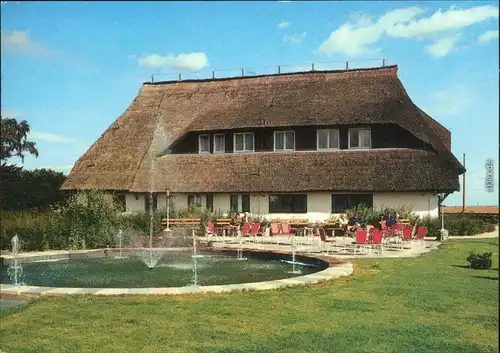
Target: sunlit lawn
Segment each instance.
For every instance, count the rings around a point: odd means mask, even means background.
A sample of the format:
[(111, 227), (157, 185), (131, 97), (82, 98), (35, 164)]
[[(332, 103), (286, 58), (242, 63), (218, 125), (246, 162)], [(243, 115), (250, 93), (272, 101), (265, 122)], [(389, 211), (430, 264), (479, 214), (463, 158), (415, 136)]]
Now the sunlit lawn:
[[(298, 287), (269, 292), (252, 292), (222, 295), (171, 297), (73, 297), (45, 298), (34, 301), (23, 309), (3, 312), (1, 318), (0, 350), (7, 352), (252, 352), (260, 353), (291, 352), (388, 352), (449, 353), (498, 352), (498, 239), (448, 241), (441, 249), (417, 259), (394, 259), (380, 260), (378, 270), (371, 267), (378, 261), (370, 259), (355, 261), (355, 272), (353, 276), (310, 287)], [(462, 267), (469, 250), (494, 252), (493, 270), (471, 270)]]

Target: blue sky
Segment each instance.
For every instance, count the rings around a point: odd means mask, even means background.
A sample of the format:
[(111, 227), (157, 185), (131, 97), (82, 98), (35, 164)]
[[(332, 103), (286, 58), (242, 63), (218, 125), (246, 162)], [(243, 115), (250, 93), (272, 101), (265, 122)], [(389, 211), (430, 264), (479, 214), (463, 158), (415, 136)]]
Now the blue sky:
[[(399, 76), (413, 101), (452, 132), (452, 151), (461, 161), (463, 152), (467, 154), (467, 205), (498, 205), (498, 174), (494, 176), (495, 193), (485, 191), (486, 170), (484, 165), (487, 158), (494, 159), (494, 171), (498, 173), (499, 119), (498, 2), (292, 2), (165, 2), (161, 3), (107, 2), (53, 3), (8, 1), (1, 4), (2, 51), (1, 56), (2, 94), (2, 115), (28, 120), (32, 129), (31, 139), (36, 141), (41, 157), (26, 157), (25, 168), (49, 167), (67, 173), (72, 165), (128, 106), (136, 95), (142, 82), (150, 80), (151, 75), (182, 72), (184, 78), (209, 78), (215, 69), (219, 77), (237, 75), (242, 71), (259, 74), (275, 72), (277, 64), (284, 65), (281, 72), (303, 70), (315, 62), (317, 69), (341, 68), (346, 64), (337, 62), (350, 60), (350, 68), (380, 65), (381, 60), (366, 60), (386, 58), (388, 65), (399, 65)], [(461, 204), (462, 193), (455, 193), (447, 198), (447, 205)], [(176, 75), (156, 75), (157, 80), (175, 79)]]

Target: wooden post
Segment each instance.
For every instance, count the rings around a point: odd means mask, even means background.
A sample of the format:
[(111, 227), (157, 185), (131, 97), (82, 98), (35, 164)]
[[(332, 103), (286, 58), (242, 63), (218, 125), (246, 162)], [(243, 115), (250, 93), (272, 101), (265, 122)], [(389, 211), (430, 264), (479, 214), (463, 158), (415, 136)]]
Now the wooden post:
[(312, 65), (312, 71), (315, 71), (315, 66), (313, 62)]
[(181, 75), (181, 73), (179, 73), (178, 76), (178, 80), (181, 81), (182, 80)]
[(385, 62), (386, 62), (384, 58), (382, 61), (382, 66), (385, 67)]
[[(466, 182), (465, 173), (466, 175), (465, 171), (462, 175), (463, 199), (462, 212), (465, 213), (465, 209), (466, 191)], [(465, 154), (466, 153), (463, 153), (463, 165), (464, 169), (466, 165)]]
[(244, 73), (244, 68), (242, 68), (241, 71), (241, 76), (245, 76)]
[(212, 73), (212, 78), (215, 79), (215, 70), (213, 70)]
[(280, 65), (277, 65), (278, 74), (280, 74)]
[(346, 62), (346, 70), (348, 70), (349, 69), (348, 62), (347, 60)]
[(154, 83), (154, 75), (151, 75), (151, 82)]

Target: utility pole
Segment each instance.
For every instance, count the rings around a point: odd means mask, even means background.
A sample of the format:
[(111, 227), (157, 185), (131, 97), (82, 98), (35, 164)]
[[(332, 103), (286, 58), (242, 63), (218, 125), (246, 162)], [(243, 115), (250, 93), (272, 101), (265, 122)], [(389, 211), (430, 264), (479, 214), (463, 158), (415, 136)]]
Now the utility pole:
[[(466, 182), (465, 173), (466, 175), (465, 171), (462, 175), (462, 179), (463, 195), (463, 199), (462, 212), (465, 213), (465, 209), (466, 191)], [(465, 168), (466, 166), (465, 153), (463, 153), (463, 167)]]

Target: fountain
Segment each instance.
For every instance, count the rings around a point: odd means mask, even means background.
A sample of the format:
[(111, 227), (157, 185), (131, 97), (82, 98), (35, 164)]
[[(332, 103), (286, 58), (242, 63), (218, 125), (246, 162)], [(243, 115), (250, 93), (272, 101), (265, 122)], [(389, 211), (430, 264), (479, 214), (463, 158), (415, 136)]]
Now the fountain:
[(193, 256), (192, 254), (193, 262), (193, 282), (192, 286), (196, 287), (198, 286), (197, 279), (197, 260), (198, 256), (197, 251), (197, 241), (196, 236), (194, 228), (192, 231), (193, 245)]
[(285, 261), (292, 264), (292, 271), (288, 271), (288, 273), (295, 274), (301, 274), (302, 272), (301, 270), (297, 268), (297, 265), (303, 265), (303, 263), (297, 262), (296, 259), (296, 244), (295, 235), (292, 235), (291, 239), (292, 255), (292, 261)]
[[(165, 151), (168, 146), (167, 138), (161, 118), (157, 116), (156, 119), (156, 126), (154, 132), (153, 138), (149, 152), (150, 158), (150, 184), (148, 196), (149, 200), (149, 241), (147, 249), (147, 254), (144, 254), (144, 250), (139, 252), (139, 256), (149, 269), (153, 269), (162, 256), (164, 251), (160, 249), (153, 250), (154, 219), (154, 209), (153, 194), (156, 189), (155, 176), (156, 158)], [(167, 194), (167, 205), (169, 203)]]
[(127, 258), (124, 256), (123, 256), (122, 252), (123, 246), (122, 248), (123, 235), (123, 231), (120, 229), (118, 232), (119, 250), (119, 255), (114, 257), (114, 258), (119, 259)]
[(21, 279), (23, 274), (23, 268), (21, 264), (18, 259), (19, 252), (20, 246), (19, 242), (19, 238), (16, 233), (15, 236), (11, 238), (12, 250), (13, 262), (10, 263), (7, 271), (10, 278), (13, 283), (17, 286), (22, 285)]
[(240, 230), (238, 230), (239, 243), (239, 247), (237, 250), (237, 260), (243, 261), (248, 259), (245, 257), (243, 257), (243, 248), (242, 235)]

